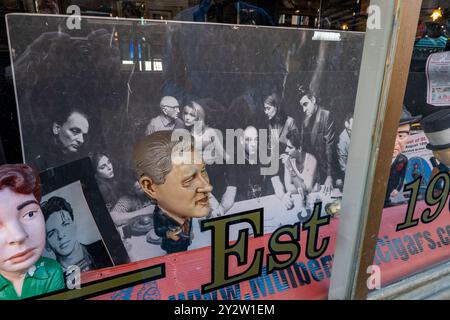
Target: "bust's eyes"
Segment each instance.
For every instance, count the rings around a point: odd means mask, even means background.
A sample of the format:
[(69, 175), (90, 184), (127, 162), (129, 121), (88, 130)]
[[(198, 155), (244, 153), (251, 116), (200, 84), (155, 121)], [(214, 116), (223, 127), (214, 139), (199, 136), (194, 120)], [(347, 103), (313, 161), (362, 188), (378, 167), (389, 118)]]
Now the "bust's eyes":
[(189, 185), (194, 179), (194, 176), (192, 176), (188, 178), (183, 181), (184, 186), (185, 185)]
[(184, 180), (183, 183), (184, 186), (189, 186), (194, 180), (194, 179), (200, 175), (204, 178), (208, 178), (208, 175), (206, 169), (207, 168), (203, 168), (200, 173), (197, 173)]

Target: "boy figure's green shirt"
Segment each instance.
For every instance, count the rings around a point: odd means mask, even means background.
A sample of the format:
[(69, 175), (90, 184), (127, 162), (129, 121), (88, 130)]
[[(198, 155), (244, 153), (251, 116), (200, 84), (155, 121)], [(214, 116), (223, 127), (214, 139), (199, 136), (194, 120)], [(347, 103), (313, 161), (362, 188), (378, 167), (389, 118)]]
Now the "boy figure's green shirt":
[(32, 297), (65, 288), (64, 275), (61, 267), (57, 261), (43, 257), (42, 257), (28, 270), (23, 283), (21, 296), (18, 296), (12, 283), (0, 274), (0, 300), (17, 300)]

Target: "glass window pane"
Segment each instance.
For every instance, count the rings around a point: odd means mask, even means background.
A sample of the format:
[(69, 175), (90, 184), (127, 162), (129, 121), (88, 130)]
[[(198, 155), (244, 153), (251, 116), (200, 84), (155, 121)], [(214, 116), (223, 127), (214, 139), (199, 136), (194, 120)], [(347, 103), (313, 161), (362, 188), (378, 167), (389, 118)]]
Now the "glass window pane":
[[(124, 264), (122, 255), (114, 251), (126, 252), (130, 262), (143, 262), (146, 267), (162, 261), (167, 263), (166, 278), (158, 281), (159, 294), (162, 299), (192, 298), (200, 294), (200, 285), (207, 284), (210, 276), (212, 233), (207, 224), (240, 214), (222, 242), (237, 240), (241, 229), (250, 228), (249, 254), (262, 246), (268, 247), (271, 234), (283, 226), (303, 224), (300, 255), (289, 268), (268, 273), (265, 258), (260, 261), (263, 274), (253, 279), (230, 285), (235, 299), (290, 298), (295, 299), (326, 299), (330, 275), (335, 235), (339, 220), (335, 215), (339, 208), (343, 182), (364, 38), (364, 33), (324, 32), (315, 30), (217, 25), (85, 17), (79, 22), (76, 17), (13, 15), (8, 17), (9, 36), (15, 55), (13, 63), (25, 160), (41, 170), (46, 202), (62, 197), (78, 211), (92, 217), (88, 226), (97, 226), (98, 231), (80, 226), (78, 243), (85, 245), (101, 241), (111, 264)], [(158, 161), (136, 176), (133, 157), (134, 144), (142, 138), (167, 129), (183, 129), (194, 137), (194, 149), (201, 153), (213, 190), (211, 194), (203, 183), (205, 178), (189, 171), (171, 178), (170, 174), (154, 185), (163, 185), (181, 177), (171, 188), (169, 193), (154, 193), (141, 178), (151, 167), (163, 165)], [(90, 171), (85, 167), (91, 158), (93, 176), (107, 209), (95, 208), (92, 190), (88, 182)], [(325, 221), (315, 251), (305, 245), (309, 230), (316, 231), (315, 222), (306, 222), (315, 214), (314, 221)], [(80, 268), (84, 280), (92, 280), (102, 276), (95, 262), (95, 253)], [(64, 171), (79, 176), (85, 200), (79, 191), (68, 198), (66, 189), (77, 181), (60, 182)], [(172, 218), (185, 209), (191, 215), (191, 203), (199, 218)], [(253, 210), (261, 220), (262, 227), (242, 214)], [(45, 253), (56, 259), (67, 269), (67, 263), (59, 254), (55, 250)], [(244, 272), (230, 256), (229, 273)], [(230, 298), (230, 291), (216, 290), (221, 298)], [(209, 201), (192, 196), (188, 190), (193, 194), (208, 194)], [(160, 173), (149, 174), (151, 186)], [(175, 195), (177, 199), (161, 200), (162, 195)], [(322, 201), (322, 206), (314, 213), (315, 203)], [(100, 216), (98, 212), (109, 212), (109, 216)], [(178, 168), (174, 163), (167, 170)], [(226, 235), (224, 229), (216, 234)], [(316, 252), (322, 245), (325, 250)]]
[(447, 133), (449, 127), (450, 103), (447, 92), (450, 79), (450, 55), (448, 55), (448, 7), (429, 6), (424, 2), (421, 12), (406, 91), (403, 110), (396, 137), (383, 213), (374, 262), (381, 267), (382, 283), (383, 287), (449, 260), (450, 253), (448, 249), (450, 225), (448, 196), (450, 159), (449, 155), (450, 137)]

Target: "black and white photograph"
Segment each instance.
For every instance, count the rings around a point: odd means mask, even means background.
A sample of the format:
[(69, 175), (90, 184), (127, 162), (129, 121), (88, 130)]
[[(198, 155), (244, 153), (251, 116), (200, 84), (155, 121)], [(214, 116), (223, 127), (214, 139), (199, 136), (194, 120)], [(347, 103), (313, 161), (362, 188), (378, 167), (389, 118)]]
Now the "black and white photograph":
[(64, 271), (70, 271), (73, 266), (77, 266), (80, 272), (84, 272), (111, 267), (115, 265), (128, 262), (129, 258), (106, 208), (102, 197), (97, 187), (89, 157), (55, 168), (41, 172), (40, 176), (42, 185), (43, 194), (41, 205), (45, 220), (46, 232), (46, 249), (43, 255), (57, 260), (61, 265)]
[(42, 210), (45, 218), (46, 232), (46, 249), (45, 253), (47, 257), (56, 259), (61, 265), (64, 271), (75, 265), (79, 267), (81, 272), (89, 271), (113, 266), (113, 262), (107, 250), (90, 211), (83, 194), (80, 182), (78, 181), (59, 189), (44, 196), (41, 203)]
[[(21, 135), (25, 161), (43, 170), (89, 157), (93, 168), (95, 181), (111, 220), (132, 262), (165, 254), (160, 248), (161, 239), (154, 233), (152, 216), (155, 205), (141, 190), (132, 161), (133, 146), (140, 138), (158, 131), (184, 129), (192, 135), (204, 161), (213, 190), (210, 202), (212, 209), (209, 218), (265, 207), (264, 232), (269, 233), (284, 224), (305, 221), (310, 217), (315, 202), (323, 201), (323, 214), (334, 215), (342, 197), (361, 59), (365, 33), (355, 32), (326, 32), (310, 29), (274, 28), (266, 25), (231, 25), (188, 22), (179, 15), (174, 21), (92, 18), (82, 19), (80, 30), (67, 29), (65, 17), (39, 15), (28, 17), (15, 15), (7, 17), (12, 49), (17, 53), (13, 63), (20, 118)], [(210, 245), (210, 234), (200, 232), (199, 221), (193, 221), (194, 237), (190, 250)]]

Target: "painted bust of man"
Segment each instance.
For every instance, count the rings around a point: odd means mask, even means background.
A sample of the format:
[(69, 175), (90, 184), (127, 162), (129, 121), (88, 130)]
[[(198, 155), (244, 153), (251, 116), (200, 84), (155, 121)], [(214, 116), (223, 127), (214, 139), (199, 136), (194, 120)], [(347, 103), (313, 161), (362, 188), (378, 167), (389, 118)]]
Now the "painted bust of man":
[(46, 240), (44, 217), (40, 207), (41, 193), (38, 174), (30, 167), (22, 164), (0, 166), (0, 299), (11, 300), (26, 298), (51, 292), (65, 287), (62, 269), (58, 262), (41, 256)]
[(408, 158), (402, 153), (405, 151), (408, 140), (410, 136), (411, 124), (419, 122), (422, 116), (417, 116), (413, 117), (403, 105), (403, 108), (396, 136), (392, 160), (389, 180), (388, 181), (387, 191), (385, 199), (385, 207), (392, 206), (392, 199), (397, 197), (403, 187), (408, 162)]
[(168, 253), (172, 253), (186, 251), (192, 240), (192, 218), (199, 218), (207, 216), (211, 210), (209, 200), (212, 190), (206, 170), (200, 154), (193, 148), (193, 138), (189, 134), (188, 139), (173, 139), (172, 135), (173, 131), (159, 131), (143, 138), (135, 145), (133, 157), (136, 172), (143, 191), (157, 203), (153, 216), (155, 232), (162, 239), (161, 248)]

